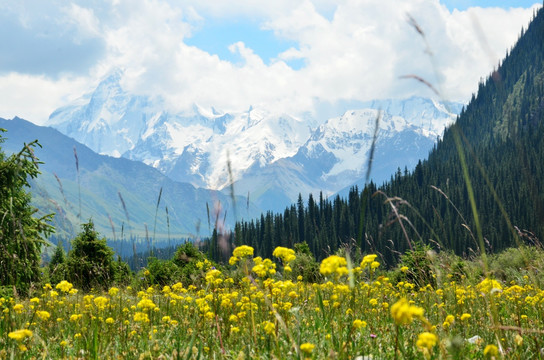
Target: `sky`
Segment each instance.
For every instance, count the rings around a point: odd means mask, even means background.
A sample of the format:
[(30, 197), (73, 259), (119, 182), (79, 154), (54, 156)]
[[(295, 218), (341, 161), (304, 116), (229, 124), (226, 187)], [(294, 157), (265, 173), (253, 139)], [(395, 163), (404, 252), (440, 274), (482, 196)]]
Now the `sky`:
[(522, 27), (526, 28), (535, 10), (543, 5), (538, 0), (403, 0), (197, 0), (6, 0), (0, 2), (0, 117), (10, 118), (18, 116), (43, 125), (53, 111), (92, 91), (100, 80), (117, 69), (123, 70), (122, 87), (131, 93), (163, 98), (167, 111), (184, 111), (196, 105), (226, 111), (243, 111), (251, 106), (294, 115), (312, 117), (334, 116), (367, 100), (416, 96), (436, 96), (430, 88), (404, 76), (415, 75), (424, 79), (436, 89), (442, 99), (466, 102), (476, 90), (480, 80), (488, 75), (516, 42)]

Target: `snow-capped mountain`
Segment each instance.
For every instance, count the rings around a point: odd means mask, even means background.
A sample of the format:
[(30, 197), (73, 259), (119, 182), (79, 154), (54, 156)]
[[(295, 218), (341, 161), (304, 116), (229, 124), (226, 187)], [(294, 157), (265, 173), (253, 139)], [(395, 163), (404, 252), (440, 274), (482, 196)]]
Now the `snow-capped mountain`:
[(250, 194), (250, 199), (265, 209), (280, 210), (295, 200), (299, 193), (305, 195), (322, 191), (328, 195), (354, 183), (364, 176), (377, 118), (379, 127), (372, 176), (375, 181), (384, 181), (399, 167), (412, 167), (427, 154), (446, 126), (452, 123), (461, 109), (461, 104), (452, 103), (444, 104), (428, 99), (414, 97), (403, 100), (381, 100), (364, 103), (362, 109), (349, 111), (338, 117), (330, 119), (313, 129), (307, 121), (288, 114), (280, 114), (261, 108), (250, 108), (245, 111), (227, 113), (213, 109), (204, 109), (196, 105), (189, 111), (175, 113), (167, 112), (161, 100), (130, 94), (121, 88), (122, 72), (113, 73), (98, 85), (94, 92), (52, 113), (48, 124), (99, 153), (141, 161), (156, 168), (174, 180), (191, 183), (195, 186), (221, 190), (234, 181), (234, 189), (239, 194)]
[[(313, 131), (306, 143), (300, 147), (294, 156), (284, 158), (263, 168), (251, 168), (235, 186), (242, 194), (251, 193), (255, 194), (256, 202), (260, 207), (281, 210), (285, 205), (295, 201), (298, 194), (317, 193), (321, 191), (328, 196), (357, 183), (362, 184), (367, 171), (369, 155), (377, 123), (378, 127), (375, 151), (370, 176), (376, 182), (384, 182), (399, 168), (413, 168), (419, 160), (425, 158), (445, 128), (453, 122), (456, 115), (446, 110), (444, 105), (429, 99), (412, 98), (407, 100), (389, 100), (372, 103), (378, 109), (365, 109), (349, 111), (338, 117), (330, 119)], [(447, 106), (457, 112), (461, 110), (461, 105), (452, 103)], [(402, 117), (403, 109), (407, 110), (408, 116)]]

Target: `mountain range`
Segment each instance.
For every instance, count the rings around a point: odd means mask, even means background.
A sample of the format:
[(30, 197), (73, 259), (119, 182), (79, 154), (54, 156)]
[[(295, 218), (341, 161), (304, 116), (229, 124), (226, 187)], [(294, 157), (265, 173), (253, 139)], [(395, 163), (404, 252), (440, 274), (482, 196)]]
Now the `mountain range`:
[(194, 105), (191, 110), (180, 112), (169, 112), (161, 99), (131, 94), (122, 88), (122, 70), (113, 72), (100, 83), (94, 91), (51, 113), (47, 124), (98, 153), (142, 162), (155, 168), (172, 180), (190, 184), (197, 187), (244, 195), (261, 210), (280, 211), (296, 200), (299, 194), (323, 192), (327, 197), (348, 187), (364, 178), (376, 123), (378, 127), (374, 164), (370, 178), (377, 182), (385, 181), (399, 168), (413, 168), (419, 160), (425, 158), (447, 126), (452, 124), (463, 105), (458, 103), (442, 103), (429, 99), (415, 97), (402, 100), (380, 100), (363, 103), (360, 109), (353, 110), (319, 124), (290, 115), (253, 107), (241, 112), (226, 112)]
[[(39, 209), (40, 214), (55, 213), (56, 237), (71, 239), (80, 230), (78, 225), (92, 218), (98, 232), (111, 239), (134, 238), (139, 242), (152, 238), (164, 240), (171, 238), (208, 236), (216, 223), (233, 224), (232, 198), (218, 191), (196, 188), (190, 184), (173, 181), (156, 169), (137, 161), (97, 154), (86, 146), (52, 128), (39, 126), (19, 118), (8, 120), (0, 118), (0, 128), (6, 129), (2, 149), (6, 154), (19, 152), (23, 145), (37, 139), (41, 146), (35, 148), (34, 153), (41, 162), (40, 169), (41, 173), (32, 183), (33, 204)], [(260, 211), (240, 197), (234, 198), (247, 213), (240, 210), (237, 215), (240, 219), (246, 214)]]

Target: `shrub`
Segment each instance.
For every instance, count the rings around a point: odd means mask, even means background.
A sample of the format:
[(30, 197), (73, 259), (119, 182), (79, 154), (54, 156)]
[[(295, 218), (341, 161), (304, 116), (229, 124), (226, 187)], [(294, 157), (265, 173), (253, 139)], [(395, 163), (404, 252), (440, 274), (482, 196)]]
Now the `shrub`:
[(294, 247), (296, 258), (291, 264), (290, 266), (292, 270), (291, 275), (292, 279), (296, 279), (301, 275), (304, 282), (319, 282), (323, 279), (319, 270), (319, 264), (311, 252), (307, 243), (305, 242), (294, 244)]
[(406, 267), (409, 269), (404, 272), (402, 276), (404, 281), (407, 281), (416, 285), (419, 287), (424, 287), (428, 284), (436, 287), (436, 281), (433, 261), (433, 257), (436, 255), (429, 245), (425, 245), (415, 242), (413, 250), (411, 250), (402, 255), (399, 264), (399, 268)]
[(180, 276), (180, 270), (178, 266), (171, 260), (162, 260), (152, 257), (148, 259), (148, 263), (147, 270), (149, 273), (147, 277), (150, 284), (157, 284), (162, 286), (166, 285), (170, 285), (180, 279), (176, 279)]
[(73, 283), (75, 287), (85, 290), (88, 290), (94, 287), (107, 288), (112, 284), (115, 278), (116, 268), (113, 258), (114, 253), (112, 249), (107, 246), (105, 238), (100, 239), (98, 232), (95, 231), (93, 222), (90, 219), (89, 222), (81, 225), (83, 230), (72, 242), (72, 249), (69, 253), (67, 261), (67, 280)]
[(513, 281), (511, 280), (519, 281), (523, 276), (536, 274), (538, 281), (542, 281), (542, 270), (544, 270), (543, 256), (544, 252), (541, 248), (534, 246), (527, 246), (523, 245), (517, 248), (509, 248), (499, 254), (490, 256), (489, 261), (489, 268), (495, 277), (506, 282)]

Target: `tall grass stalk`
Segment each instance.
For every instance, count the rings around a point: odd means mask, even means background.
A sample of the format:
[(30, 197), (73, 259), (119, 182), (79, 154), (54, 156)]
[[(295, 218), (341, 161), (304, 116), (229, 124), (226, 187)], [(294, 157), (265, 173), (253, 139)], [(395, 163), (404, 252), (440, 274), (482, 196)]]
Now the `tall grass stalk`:
[[(161, 199), (163, 189), (162, 185), (159, 192), (158, 200), (157, 201), (155, 214), (153, 232), (152, 245), (152, 249), (156, 235), (156, 228), (158, 212), (159, 207)], [(153, 250), (151, 250), (151, 256), (153, 256)]]
[(379, 131), (379, 126), (381, 115), (381, 110), (379, 110), (377, 115), (375, 121), (373, 136), (371, 146), (367, 163), (367, 168), (365, 178), (365, 182), (363, 190), (362, 198), (361, 211), (359, 225), (358, 243), (359, 243), (362, 249), (364, 245), (363, 241), (364, 227), (364, 223), (366, 216), (366, 210), (368, 202), (369, 196), (369, 192), (368, 187), (373, 161), (377, 139)]
[(78, 217), (80, 224), (78, 225), (81, 225), (82, 212), (81, 201), (81, 187), (80, 180), (79, 161), (77, 151), (75, 145), (73, 149), (75, 159), (76, 171), (78, 187), (78, 196), (79, 208)]

